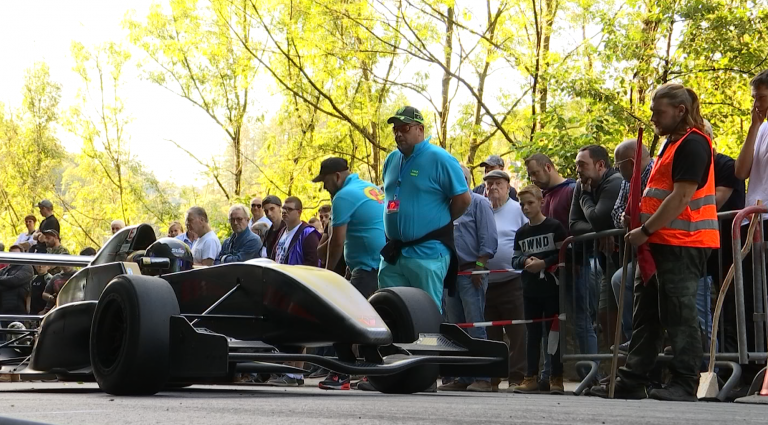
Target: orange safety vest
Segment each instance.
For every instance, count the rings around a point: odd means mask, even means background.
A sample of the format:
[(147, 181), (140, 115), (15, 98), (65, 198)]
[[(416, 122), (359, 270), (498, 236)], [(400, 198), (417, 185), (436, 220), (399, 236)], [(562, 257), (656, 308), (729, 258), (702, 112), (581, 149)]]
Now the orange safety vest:
[[(710, 162), (709, 171), (706, 184), (694, 193), (688, 205), (680, 215), (665, 227), (655, 232), (649, 237), (648, 242), (653, 243), (691, 247), (712, 248), (720, 248), (720, 241), (716, 202), (714, 178), (714, 156)], [(672, 171), (675, 151), (681, 144), (683, 140), (693, 132), (700, 134), (707, 140), (711, 151), (712, 143), (708, 136), (696, 129), (690, 129), (680, 141), (667, 146), (663, 150), (662, 154), (656, 161), (654, 165), (641, 201), (641, 220), (644, 224), (657, 210), (664, 199), (672, 193), (674, 186)]]

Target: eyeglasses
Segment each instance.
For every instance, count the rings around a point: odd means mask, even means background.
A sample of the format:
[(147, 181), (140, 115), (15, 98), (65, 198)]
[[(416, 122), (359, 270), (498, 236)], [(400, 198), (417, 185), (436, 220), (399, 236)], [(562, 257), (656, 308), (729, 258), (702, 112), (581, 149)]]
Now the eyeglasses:
[(258, 209), (262, 208), (262, 205), (261, 204), (251, 204), (251, 208), (260, 208)]
[(630, 160), (634, 162), (634, 158), (627, 158), (625, 159), (614, 163), (614, 166), (617, 170), (621, 164), (627, 161), (631, 161)]
[(233, 222), (243, 222), (249, 219), (246, 218), (240, 217), (232, 217), (228, 219), (230, 220), (228, 221)]
[(283, 206), (282, 209), (283, 212), (290, 213), (294, 211), (298, 211), (299, 210), (295, 208), (287, 207)]
[(409, 132), (410, 128), (414, 127), (414, 125), (403, 125), (399, 126), (396, 126), (392, 128), (393, 133), (396, 134), (400, 133), (401, 134), (405, 134)]

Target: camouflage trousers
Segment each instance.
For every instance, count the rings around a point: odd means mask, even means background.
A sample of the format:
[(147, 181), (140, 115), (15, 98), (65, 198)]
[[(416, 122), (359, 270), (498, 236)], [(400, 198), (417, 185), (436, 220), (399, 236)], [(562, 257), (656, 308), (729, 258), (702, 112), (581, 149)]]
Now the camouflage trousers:
[(699, 324), (696, 300), (699, 279), (706, 275), (706, 262), (711, 250), (707, 248), (697, 248), (655, 244), (651, 244), (651, 252), (657, 267), (657, 274), (645, 285), (640, 277), (639, 270), (635, 273), (632, 335), (626, 365), (619, 369), (618, 375), (624, 386), (646, 386), (650, 383), (648, 375), (654, 367), (664, 339), (665, 330), (674, 352), (674, 358), (668, 365), (672, 377), (670, 384), (681, 387), (691, 394), (695, 394), (698, 386), (700, 366), (702, 361), (701, 333)]

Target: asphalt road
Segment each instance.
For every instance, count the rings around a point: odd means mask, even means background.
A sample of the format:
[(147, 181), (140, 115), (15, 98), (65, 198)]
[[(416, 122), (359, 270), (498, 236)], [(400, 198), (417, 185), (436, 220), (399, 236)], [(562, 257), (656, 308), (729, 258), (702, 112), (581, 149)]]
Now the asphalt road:
[(766, 424), (768, 405), (745, 405), (729, 403), (673, 403), (654, 401), (605, 400), (588, 397), (537, 395), (523, 395), (500, 393), (473, 394), (465, 393), (438, 393), (404, 396), (355, 391), (323, 391), (313, 387), (283, 389), (271, 387), (243, 386), (195, 386), (180, 391), (164, 392), (152, 397), (116, 397), (100, 392), (94, 384), (24, 382), (20, 383), (0, 383), (0, 424), (9, 423), (2, 418), (10, 418), (54, 424), (181, 424), (186, 425), (209, 424), (339, 424), (511, 424), (718, 424)]

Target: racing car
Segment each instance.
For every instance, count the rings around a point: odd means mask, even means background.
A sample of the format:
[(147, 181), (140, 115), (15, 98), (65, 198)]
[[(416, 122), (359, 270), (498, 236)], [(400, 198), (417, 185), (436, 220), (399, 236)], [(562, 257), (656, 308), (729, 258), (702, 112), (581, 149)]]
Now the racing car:
[[(0, 373), (56, 375), (59, 380), (95, 380), (103, 391), (116, 395), (150, 395), (166, 389), (193, 384), (231, 384), (238, 374), (308, 373), (291, 362), (306, 362), (343, 374), (368, 376), (369, 382), (380, 392), (405, 394), (422, 391), (434, 384), (438, 376), (506, 377), (508, 373), (508, 347), (502, 342), (473, 339), (456, 325), (446, 324), (431, 297), (419, 289), (406, 287), (381, 289), (366, 300), (346, 279), (330, 271), (314, 267), (281, 265), (266, 259), (195, 268), (188, 246), (173, 238), (156, 239), (152, 226), (144, 224), (124, 228), (110, 238), (94, 257), (45, 254), (0, 253), (1, 263), (81, 267), (58, 292), (56, 307), (44, 315), (0, 315), (0, 332), (10, 336), (0, 347)], [(302, 347), (334, 346), (336, 358), (302, 353)], [(40, 325), (22, 329), (7, 323), (38, 321)]]

